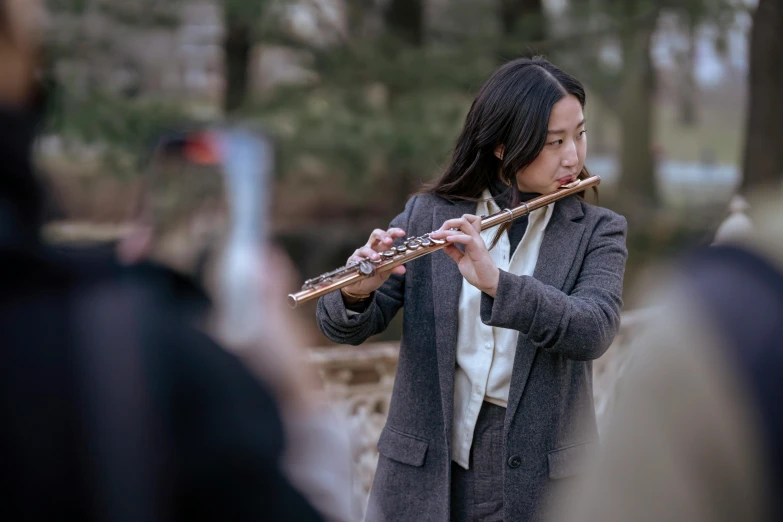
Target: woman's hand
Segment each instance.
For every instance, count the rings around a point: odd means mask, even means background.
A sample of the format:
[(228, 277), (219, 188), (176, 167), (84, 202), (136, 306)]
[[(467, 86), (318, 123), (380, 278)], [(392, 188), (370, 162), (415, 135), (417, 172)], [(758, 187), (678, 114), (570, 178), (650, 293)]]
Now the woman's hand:
[[(481, 218), (474, 215), (466, 214), (459, 218), (446, 221), (439, 230), (431, 233), (430, 237), (437, 239), (444, 239), (451, 243), (444, 247), (444, 252), (456, 262), (463, 277), (473, 286), (493, 297), (496, 295), (499, 278), (499, 270), (490, 256), (484, 241), (480, 236)], [(462, 244), (465, 248), (464, 253), (455, 244)]]
[[(390, 249), (395, 239), (401, 237), (405, 237), (405, 231), (399, 228), (391, 228), (385, 231), (381, 229), (377, 229), (372, 232), (366, 244), (355, 251), (353, 255), (348, 259), (348, 264), (366, 259), (376, 260), (381, 258), (379, 253)], [(367, 295), (378, 289), (389, 278), (391, 274), (405, 274), (405, 267), (401, 265), (389, 271), (383, 273), (379, 273), (372, 277), (364, 279), (354, 284), (343, 288), (348, 294), (359, 295)], [(354, 303), (358, 300), (343, 292), (343, 299), (348, 304)]]

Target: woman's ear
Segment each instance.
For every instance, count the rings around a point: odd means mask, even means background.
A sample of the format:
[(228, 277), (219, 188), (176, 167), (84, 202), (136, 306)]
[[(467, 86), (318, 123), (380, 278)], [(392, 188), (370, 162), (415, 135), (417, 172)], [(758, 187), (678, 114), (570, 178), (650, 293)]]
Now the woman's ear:
[(504, 145), (500, 144), (499, 144), (495, 147), (494, 152), (494, 154), (498, 159), (502, 161), (503, 160), (504, 150)]

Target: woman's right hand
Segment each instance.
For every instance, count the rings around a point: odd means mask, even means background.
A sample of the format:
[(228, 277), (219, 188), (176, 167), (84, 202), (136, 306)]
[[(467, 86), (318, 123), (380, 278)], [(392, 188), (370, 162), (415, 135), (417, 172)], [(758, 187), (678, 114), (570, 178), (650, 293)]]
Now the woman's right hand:
[[(405, 231), (399, 228), (391, 228), (387, 230), (377, 229), (372, 232), (366, 244), (355, 251), (348, 259), (348, 264), (366, 259), (370, 259), (375, 260), (380, 259), (380, 253), (390, 249), (395, 239), (401, 237), (405, 237)], [(383, 273), (378, 273), (372, 277), (364, 279), (352, 285), (346, 286), (343, 290), (350, 294), (357, 295), (367, 295), (378, 289), (392, 274), (405, 274), (405, 267), (401, 265)], [(350, 304), (356, 302), (357, 299), (343, 293), (343, 298), (346, 303)]]

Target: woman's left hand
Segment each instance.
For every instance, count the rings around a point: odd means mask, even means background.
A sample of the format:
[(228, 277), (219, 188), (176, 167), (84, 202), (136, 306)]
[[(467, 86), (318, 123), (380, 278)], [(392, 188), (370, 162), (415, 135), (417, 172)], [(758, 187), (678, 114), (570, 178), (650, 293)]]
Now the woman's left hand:
[[(446, 221), (439, 230), (431, 233), (430, 237), (437, 239), (446, 239), (449, 243), (444, 248), (444, 252), (456, 262), (461, 273), (468, 282), (483, 292), (493, 297), (496, 295), (499, 276), (499, 270), (490, 256), (484, 241), (480, 236), (481, 226), (481, 218), (475, 215), (465, 214), (461, 218), (453, 219)], [(455, 244), (462, 244), (465, 248), (464, 253)]]

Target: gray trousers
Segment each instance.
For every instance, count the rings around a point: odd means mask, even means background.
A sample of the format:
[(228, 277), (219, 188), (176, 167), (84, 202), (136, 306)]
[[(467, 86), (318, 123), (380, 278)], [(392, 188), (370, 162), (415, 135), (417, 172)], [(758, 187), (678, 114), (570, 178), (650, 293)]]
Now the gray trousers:
[(503, 507), (504, 486), (503, 482), (504, 446), (503, 432), (506, 408), (484, 402), (479, 414), (473, 437), (469, 460), (469, 469), (466, 470), (452, 461), (451, 502), (451, 521), (456, 522), (503, 522)]

